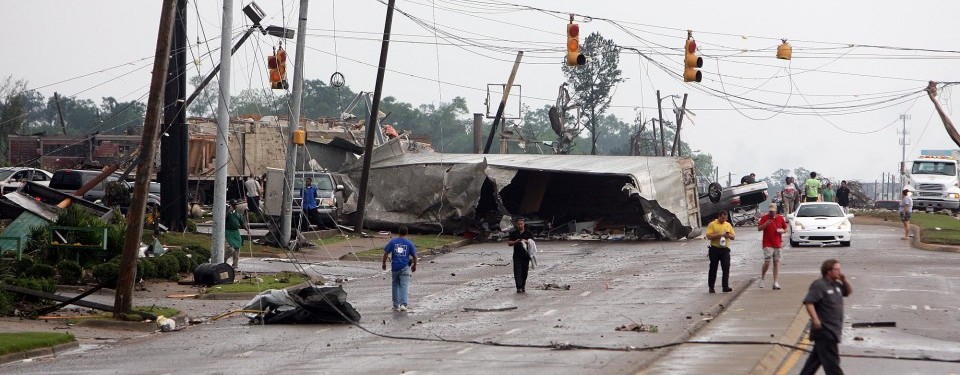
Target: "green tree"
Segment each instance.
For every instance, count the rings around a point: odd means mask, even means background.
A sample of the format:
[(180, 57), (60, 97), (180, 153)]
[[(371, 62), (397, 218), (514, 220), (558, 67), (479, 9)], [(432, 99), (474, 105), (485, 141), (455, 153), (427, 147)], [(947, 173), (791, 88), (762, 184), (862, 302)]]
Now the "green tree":
[[(215, 117), (218, 103), (219, 88), (217, 80), (213, 79), (204, 88), (193, 101), (188, 108), (188, 115), (211, 118)], [(193, 86), (194, 90), (198, 87), (204, 78), (200, 76), (195, 76), (191, 78), (189, 83)]]
[(143, 126), (146, 110), (146, 105), (138, 101), (120, 102), (112, 97), (104, 97), (98, 111), (103, 122), (101, 126), (105, 133), (114, 134), (126, 133), (129, 134), (140, 134)]
[(575, 93), (576, 101), (580, 103), (586, 121), (585, 126), (591, 133), (591, 154), (597, 155), (597, 142), (600, 136), (601, 128), (601, 118), (609, 107), (612, 96), (612, 90), (618, 83), (623, 81), (621, 71), (618, 67), (620, 49), (612, 40), (603, 38), (600, 34), (595, 32), (589, 35), (581, 47), (581, 53), (586, 57), (587, 63), (581, 66), (569, 66), (564, 64), (562, 68), (568, 82)]

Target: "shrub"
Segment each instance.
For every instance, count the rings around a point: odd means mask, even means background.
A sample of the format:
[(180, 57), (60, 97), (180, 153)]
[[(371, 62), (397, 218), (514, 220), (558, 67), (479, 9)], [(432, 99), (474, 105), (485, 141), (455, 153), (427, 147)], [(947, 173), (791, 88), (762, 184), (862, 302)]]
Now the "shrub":
[(162, 256), (153, 259), (157, 266), (157, 277), (175, 280), (179, 277), (180, 266), (177, 257), (166, 254)]
[(57, 272), (55, 267), (45, 264), (38, 264), (33, 265), (27, 269), (24, 276), (29, 277), (40, 279), (54, 279)]
[(183, 250), (173, 250), (168, 253), (164, 256), (173, 256), (177, 258), (179, 265), (178, 272), (183, 273), (192, 273), (197, 266), (197, 262), (193, 258), (196, 256), (192, 253), (188, 253)]
[(190, 233), (196, 233), (197, 231), (197, 227), (196, 222), (191, 219), (187, 219), (186, 223), (187, 231)]
[(14, 268), (15, 268), (15, 275), (20, 276), (26, 275), (28, 269), (34, 265), (35, 261), (29, 257), (25, 256), (20, 259), (16, 261)]
[[(40, 279), (29, 277), (22, 277), (10, 280), (10, 284), (15, 286), (48, 293), (54, 293), (56, 290), (56, 283), (51, 279)], [(23, 296), (23, 301), (36, 302), (42, 301), (40, 298), (28, 296)]]
[(115, 287), (116, 285), (116, 280), (119, 275), (120, 269), (119, 264), (115, 260), (110, 262), (100, 264), (93, 267), (93, 275), (96, 280), (101, 283), (109, 281), (106, 286)]
[(138, 270), (138, 274), (139, 278), (148, 279), (158, 278), (157, 271), (158, 269), (156, 264), (152, 258), (141, 258), (139, 261)]
[(13, 295), (4, 291), (0, 291), (0, 316), (5, 316), (9, 315), (13, 312), (15, 300)]
[(59, 274), (61, 284), (74, 285), (78, 284), (82, 275), (82, 269), (79, 263), (71, 260), (64, 260), (57, 263), (56, 268)]
[(212, 255), (210, 250), (208, 248), (196, 245), (189, 245), (182, 248), (185, 252), (194, 254), (193, 257), (197, 264), (208, 263)]

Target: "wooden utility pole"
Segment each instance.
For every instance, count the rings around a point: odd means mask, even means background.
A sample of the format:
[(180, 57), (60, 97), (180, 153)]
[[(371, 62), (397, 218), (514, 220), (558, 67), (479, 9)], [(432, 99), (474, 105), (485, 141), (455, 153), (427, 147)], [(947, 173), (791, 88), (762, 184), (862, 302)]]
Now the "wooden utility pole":
[(474, 145), (473, 152), (476, 154), (481, 154), (483, 145), (482, 142), (483, 120), (483, 114), (479, 113), (474, 113), (473, 132), (473, 140)]
[(940, 116), (945, 128), (951, 139), (957, 146), (960, 146), (960, 135), (954, 126), (951, 120), (949, 119), (939, 103), (936, 99), (937, 91), (936, 82), (930, 81), (926, 90), (937, 111)]
[(489, 153), (494, 137), (497, 132), (497, 128), (502, 119), (508, 97), (512, 87), (523, 55), (523, 51), (518, 51), (515, 62), (509, 77), (500, 102), (498, 108), (493, 124), (483, 151), (484, 154)]
[(684, 94), (681, 107), (679, 112), (676, 117), (677, 124), (676, 128), (675, 137), (671, 151), (671, 156), (681, 156), (680, 153), (681, 150), (679, 145), (680, 143), (680, 134), (682, 122), (685, 115), (685, 108), (687, 100), (688, 94)]
[(58, 114), (60, 125), (61, 123), (62, 130), (64, 135), (67, 135), (64, 118), (61, 107), (59, 96), (57, 92), (54, 93), (55, 102)]
[[(664, 129), (662, 111), (660, 90), (657, 90), (656, 95), (657, 93), (658, 111), (659, 116), (660, 136), (660, 156), (666, 156), (665, 148), (664, 133)], [(656, 138), (654, 141), (656, 142)]]
[(158, 137), (160, 118), (162, 111), (162, 100), (164, 93), (165, 79), (169, 64), (170, 43), (175, 19), (176, 0), (163, 0), (150, 89), (141, 144), (141, 156), (143, 161), (137, 170), (133, 196), (127, 218), (128, 227), (125, 236), (118, 278), (114, 308), (114, 318), (132, 311), (132, 293), (136, 276), (138, 252), (141, 239), (151, 172), (156, 151), (155, 143)]
[(367, 123), (364, 142), (365, 141), (361, 176), (354, 229), (356, 233), (362, 233), (369, 179), (375, 133), (378, 122), (379, 107), (381, 99), (382, 92), (392, 26), (392, 20), (395, 7), (395, 0), (389, 0), (387, 7), (387, 12), (386, 16), (375, 88)]

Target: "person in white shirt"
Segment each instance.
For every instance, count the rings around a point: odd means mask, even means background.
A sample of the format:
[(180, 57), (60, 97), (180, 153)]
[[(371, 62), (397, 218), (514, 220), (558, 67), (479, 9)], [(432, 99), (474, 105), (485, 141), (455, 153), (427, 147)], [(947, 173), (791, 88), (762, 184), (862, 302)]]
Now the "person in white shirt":
[(910, 220), (912, 212), (913, 207), (913, 203), (909, 190), (905, 189), (902, 192), (902, 199), (899, 208), (899, 212), (901, 219), (904, 224), (904, 228), (905, 232), (904, 237), (900, 238), (903, 240), (907, 240), (910, 236)]
[(253, 175), (244, 178), (244, 185), (246, 192), (246, 198), (248, 206), (248, 210), (258, 213), (260, 213), (259, 200), (260, 194), (262, 190), (259, 183), (256, 180)]

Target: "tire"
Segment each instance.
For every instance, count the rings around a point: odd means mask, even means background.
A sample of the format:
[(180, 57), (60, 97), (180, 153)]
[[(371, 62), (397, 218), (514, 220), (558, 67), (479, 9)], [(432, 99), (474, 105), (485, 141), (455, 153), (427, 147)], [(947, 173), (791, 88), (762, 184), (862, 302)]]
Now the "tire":
[(715, 204), (719, 202), (721, 198), (722, 192), (722, 188), (719, 183), (713, 182), (708, 185), (708, 195), (711, 202)]
[(798, 247), (800, 246), (799, 242), (798, 242), (791, 240), (790, 241), (790, 246), (793, 247)]
[(843, 247), (850, 247), (851, 243), (851, 241), (840, 241), (840, 245)]

